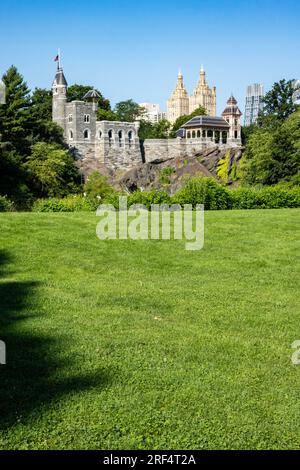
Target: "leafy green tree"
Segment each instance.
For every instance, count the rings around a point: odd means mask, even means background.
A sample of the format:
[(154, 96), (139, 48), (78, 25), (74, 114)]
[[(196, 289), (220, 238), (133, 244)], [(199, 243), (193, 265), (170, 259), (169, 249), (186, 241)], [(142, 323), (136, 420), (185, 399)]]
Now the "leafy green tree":
[(88, 177), (84, 186), (84, 191), (88, 199), (92, 201), (100, 204), (101, 200), (105, 200), (106, 198), (114, 193), (113, 187), (109, 184), (108, 179), (106, 176), (101, 175), (98, 171), (93, 171)]
[(65, 148), (65, 143), (62, 128), (52, 121), (52, 92), (46, 89), (36, 88), (32, 94), (30, 107), (28, 110), (27, 132), (29, 145), (31, 146), (35, 143), (43, 141), (49, 143), (57, 144), (63, 148)]
[(172, 130), (172, 137), (175, 137), (177, 131), (187, 122), (191, 119), (196, 116), (202, 115), (206, 115), (207, 113), (204, 107), (201, 106), (198, 108), (190, 114), (181, 116), (178, 118), (177, 119), (173, 125)]
[(300, 173), (300, 109), (292, 114), (280, 125), (275, 129), (268, 129), (260, 128), (250, 135), (242, 162), (241, 168), (244, 180), (251, 184), (257, 184), (272, 185), (295, 178)]
[(26, 140), (27, 136), (28, 111), (30, 104), (29, 90), (25, 81), (15, 66), (11, 66), (2, 78), (6, 86), (6, 104), (0, 106), (0, 133), (4, 142), (11, 142), (16, 150), (22, 152), (27, 146)]
[(45, 89), (39, 88), (35, 88), (32, 94), (31, 99), (31, 104), (30, 108), (31, 116), (37, 121), (47, 120), (50, 121), (52, 120), (52, 91)]
[(241, 132), (242, 144), (245, 145), (246, 145), (248, 141), (251, 134), (256, 131), (257, 127), (257, 125), (256, 124), (252, 124), (248, 126), (243, 126)]
[(131, 99), (117, 103), (114, 109), (114, 113), (116, 114), (117, 118), (117, 120), (127, 122), (133, 122), (138, 119), (137, 118), (141, 117), (144, 112), (143, 108), (139, 106), (139, 104), (135, 102)]
[[(81, 101), (87, 92), (91, 90), (94, 87), (87, 85), (81, 85), (75, 84), (68, 87), (67, 93), (68, 101), (80, 100)], [(98, 101), (98, 107), (107, 111), (111, 110), (110, 101), (107, 99), (103, 97), (102, 93), (98, 90), (96, 90), (100, 96), (99, 100)]]
[(37, 195), (43, 197), (64, 196), (78, 188), (79, 178), (78, 171), (75, 165), (73, 158), (67, 150), (64, 150), (53, 144), (49, 144), (44, 142), (39, 142), (32, 146), (31, 153), (27, 158), (24, 168), (28, 171)]
[(274, 83), (272, 88), (265, 96), (263, 100), (264, 108), (258, 119), (258, 125), (262, 127), (274, 127), (274, 122), (276, 123), (277, 120), (281, 122), (288, 118), (289, 116), (297, 110), (298, 106), (294, 102), (293, 98), (295, 93), (294, 81), (292, 79), (287, 81), (284, 79), (278, 82)]
[(22, 168), (22, 158), (13, 148), (12, 143), (4, 143), (0, 141), (0, 195), (6, 195), (20, 206), (24, 207), (24, 201), (32, 199), (32, 195), (28, 186), (28, 180), (26, 171)]
[(102, 121), (116, 121), (118, 120), (117, 116), (114, 112), (110, 110), (106, 110), (101, 108), (98, 108), (97, 113), (97, 120)]
[(139, 136), (141, 140), (150, 139), (164, 139), (169, 137), (170, 130), (171, 126), (170, 122), (164, 119), (156, 123), (152, 123), (148, 121), (142, 120), (140, 122)]

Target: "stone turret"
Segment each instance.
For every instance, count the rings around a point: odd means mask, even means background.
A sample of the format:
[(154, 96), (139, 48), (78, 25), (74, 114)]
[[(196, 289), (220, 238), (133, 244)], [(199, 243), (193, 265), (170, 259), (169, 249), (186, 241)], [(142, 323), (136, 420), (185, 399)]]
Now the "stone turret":
[(241, 124), (240, 122), (242, 114), (238, 106), (237, 101), (232, 94), (227, 103), (227, 105), (225, 109), (222, 114), (222, 117), (227, 121), (230, 126), (228, 143), (232, 143), (234, 144), (241, 145)]
[(65, 77), (63, 71), (63, 69), (59, 66), (53, 82), (52, 88), (53, 96), (53, 107), (52, 109), (53, 121), (57, 123), (65, 132), (66, 128), (66, 115), (67, 93), (67, 89), (68, 85)]
[(183, 76), (180, 70), (178, 74), (176, 86), (170, 98), (167, 103), (167, 119), (172, 123), (174, 123), (178, 117), (189, 114), (189, 98), (184, 83)]
[(85, 101), (90, 102), (93, 104), (93, 111), (95, 111), (96, 112), (98, 108), (98, 102), (100, 98), (100, 96), (98, 92), (93, 88), (87, 92), (83, 98)]

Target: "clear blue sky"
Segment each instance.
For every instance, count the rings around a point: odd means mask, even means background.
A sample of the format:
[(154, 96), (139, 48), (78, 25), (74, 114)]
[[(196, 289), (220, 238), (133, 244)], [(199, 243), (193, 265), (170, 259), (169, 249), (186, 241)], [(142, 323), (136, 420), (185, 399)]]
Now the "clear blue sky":
[(284, 78), (300, 78), (300, 37), (299, 30), (300, 0), (287, 0), (283, 2), (272, 0), (217, 0), (213, 1), (191, 0), (153, 0), (149, 1), (97, 0), (82, 1), (74, 0), (29, 1), (21, 0), (1, 1), (0, 27), (1, 48), (0, 61), (0, 74), (4, 72), (11, 64), (15, 64), (24, 76), (30, 87), (50, 87), (55, 71), (54, 57), (60, 47), (62, 51), (63, 66), (69, 84), (76, 83), (95, 85), (113, 103), (130, 97), (139, 102), (147, 101), (160, 103), (163, 108), (167, 99), (175, 84), (178, 68), (182, 69), (187, 90), (191, 93), (197, 81), (201, 63), (205, 66), (209, 83), (217, 87), (218, 113), (224, 108), (227, 97), (233, 92), (243, 111), (246, 85), (260, 81), (268, 89), (274, 81)]

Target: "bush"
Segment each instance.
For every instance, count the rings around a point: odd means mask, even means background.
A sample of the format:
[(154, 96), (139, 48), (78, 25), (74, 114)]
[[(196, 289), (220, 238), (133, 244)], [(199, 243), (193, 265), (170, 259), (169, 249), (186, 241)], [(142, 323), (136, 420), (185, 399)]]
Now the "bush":
[(38, 212), (71, 212), (88, 211), (92, 211), (96, 209), (95, 205), (86, 198), (81, 196), (76, 195), (74, 196), (69, 196), (65, 198), (58, 198), (40, 199), (35, 202), (33, 206), (33, 211)]
[(231, 200), (233, 209), (256, 209), (293, 208), (300, 207), (300, 187), (286, 188), (278, 185), (271, 187), (265, 187), (261, 189), (249, 188), (242, 188), (234, 189), (230, 191)]
[(114, 192), (114, 188), (110, 185), (106, 176), (101, 175), (98, 171), (93, 171), (88, 177), (84, 186), (84, 191), (88, 199), (93, 202), (93, 204), (99, 205), (101, 203), (106, 202), (106, 199), (111, 196)]
[(173, 203), (182, 205), (187, 204), (192, 204), (194, 208), (198, 204), (204, 204), (205, 210), (222, 210), (231, 208), (231, 200), (229, 190), (218, 183), (213, 178), (201, 177), (193, 177), (186, 182), (182, 189), (179, 190), (173, 197)]
[(9, 212), (14, 211), (15, 207), (13, 202), (8, 199), (7, 196), (0, 196), (0, 212)]
[(166, 185), (170, 184), (170, 176), (176, 172), (175, 168), (167, 166), (162, 169), (161, 169), (159, 177), (159, 182), (164, 185)]

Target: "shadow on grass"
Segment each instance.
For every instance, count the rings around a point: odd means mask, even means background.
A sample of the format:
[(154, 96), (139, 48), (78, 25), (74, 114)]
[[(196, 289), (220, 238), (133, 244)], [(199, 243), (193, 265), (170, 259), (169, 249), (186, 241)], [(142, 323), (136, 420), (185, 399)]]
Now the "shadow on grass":
[[(104, 370), (91, 374), (71, 376), (70, 371), (73, 361), (59, 359), (56, 352), (59, 346), (55, 337), (45, 336), (40, 336), (33, 331), (26, 328), (26, 320), (34, 315), (39, 319), (39, 313), (34, 310), (35, 291), (38, 286), (37, 282), (16, 282), (4, 280), (6, 266), (12, 259), (7, 252), (0, 251), (0, 339), (6, 343), (7, 365), (0, 365), (0, 430), (13, 425), (20, 420), (24, 421), (30, 413), (37, 412), (67, 394), (71, 394), (92, 388), (100, 390), (110, 382), (110, 374)], [(62, 340), (60, 336), (60, 345)]]

